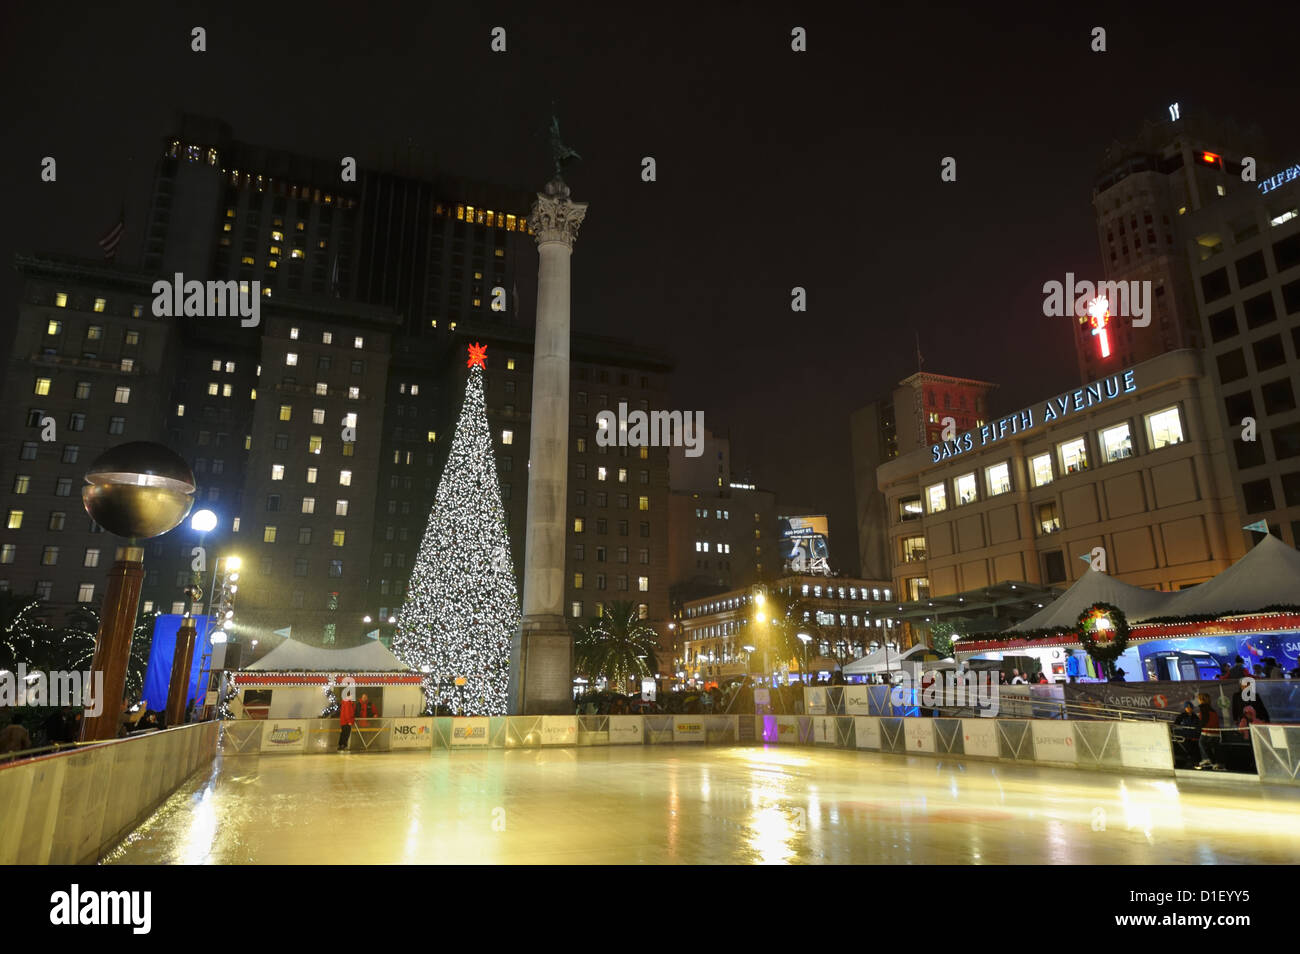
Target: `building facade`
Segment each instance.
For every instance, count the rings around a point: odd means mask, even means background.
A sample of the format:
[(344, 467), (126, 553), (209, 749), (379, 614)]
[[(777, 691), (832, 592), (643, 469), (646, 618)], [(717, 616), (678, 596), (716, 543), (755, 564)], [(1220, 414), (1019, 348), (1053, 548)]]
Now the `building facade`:
[(814, 677), (860, 657), (886, 643), (895, 644), (901, 621), (894, 615), (896, 594), (889, 581), (793, 575), (780, 577), (768, 586), (769, 591), (779, 591), (798, 597), (807, 608), (805, 617), (810, 625), (815, 621), (821, 638), (809, 641), (806, 656), (786, 658), (774, 649), (768, 627), (759, 621), (753, 586), (732, 590), (684, 603), (681, 620), (681, 648), (674, 662), (678, 681), (702, 685), (749, 675), (770, 675), (782, 683), (794, 680), (805, 667)]
[(1171, 590), (1198, 583), (1223, 570), (1245, 552), (1247, 543), (1233, 489), (1213, 386), (1205, 371), (1200, 351), (1174, 351), (958, 435), (956, 439), (913, 451), (879, 467), (877, 484), (886, 498), (891, 527), (892, 579), (903, 600), (914, 601), (957, 593), (1008, 581), (1069, 584), (1086, 570), (1101, 550), (1107, 572), (1134, 585)]
[(1207, 345), (1207, 367), (1217, 387), (1216, 416), (1228, 438), (1232, 452), (1228, 455), (1238, 507), (1249, 521), (1265, 520), (1271, 532), (1293, 546), (1300, 546), (1300, 410), (1296, 396), (1300, 386), (1300, 164), (1260, 170), (1259, 183), (1246, 183), (1248, 190), (1185, 216), (1188, 266), (1194, 279), (1193, 294)]

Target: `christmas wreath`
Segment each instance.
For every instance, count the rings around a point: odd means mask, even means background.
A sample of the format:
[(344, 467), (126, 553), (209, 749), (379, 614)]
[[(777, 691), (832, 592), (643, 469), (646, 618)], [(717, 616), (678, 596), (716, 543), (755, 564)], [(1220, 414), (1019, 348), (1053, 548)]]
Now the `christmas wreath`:
[(1118, 658), (1127, 648), (1130, 629), (1123, 611), (1117, 606), (1104, 602), (1097, 602), (1085, 609), (1078, 618), (1077, 631), (1080, 642), (1089, 655), (1098, 662), (1109, 662)]

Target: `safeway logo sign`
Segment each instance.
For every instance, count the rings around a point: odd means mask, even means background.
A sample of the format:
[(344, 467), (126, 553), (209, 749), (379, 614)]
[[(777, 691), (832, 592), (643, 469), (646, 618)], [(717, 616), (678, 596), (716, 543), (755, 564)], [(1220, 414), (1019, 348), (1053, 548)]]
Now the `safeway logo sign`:
[(1155, 708), (1167, 708), (1167, 697), (1161, 694), (1157, 694), (1152, 697), (1152, 703)]

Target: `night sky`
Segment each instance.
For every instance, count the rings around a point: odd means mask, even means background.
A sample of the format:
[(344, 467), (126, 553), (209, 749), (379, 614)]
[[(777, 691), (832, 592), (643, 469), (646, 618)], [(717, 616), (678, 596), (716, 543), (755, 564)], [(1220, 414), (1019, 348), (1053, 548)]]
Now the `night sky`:
[[(414, 141), (445, 171), (535, 190), (550, 176), (545, 129), (555, 99), (565, 140), (584, 157), (566, 174), (576, 200), (591, 203), (573, 259), (575, 329), (635, 339), (676, 358), (673, 408), (704, 411), (706, 426), (732, 437), (733, 467), (788, 502), (829, 512), (833, 564), (857, 571), (848, 415), (916, 370), (915, 335), (919, 333), (926, 370), (997, 381), (993, 411), (1014, 409), (1073, 386), (1077, 375), (1067, 320), (1042, 317), (1042, 284), (1070, 272), (1100, 278), (1090, 189), (1104, 147), (1165, 116), (1168, 103), (1258, 126), (1285, 162), (1300, 161), (1294, 12), (1217, 4), (1035, 4), (1020, 11), (910, 3), (883, 12), (845, 3), (809, 13), (806, 4), (450, 4), (426, 3), (5, 4), (0, 26), (6, 107), (3, 166), (7, 197), (0, 253), (47, 251), (97, 258), (96, 240), (114, 221), (125, 189), (129, 231), (118, 261), (138, 265), (153, 163), (180, 110), (220, 116), (239, 139), (323, 157), (388, 155)], [(8, 267), (0, 275), (8, 341), (19, 290)], [(190, 52), (191, 27), (208, 29), (208, 53)], [(40, 160), (58, 159), (58, 183), (39, 182)], [(807, 288), (808, 313), (791, 314), (790, 290)], [(1092, 27), (1106, 27), (1108, 53), (1089, 51)], [(808, 30), (808, 53), (789, 50), (794, 25)], [(957, 158), (957, 182), (939, 181), (943, 156)], [(657, 159), (658, 182), (641, 182), (643, 156)], [(488, 48), (495, 25), (507, 29), (507, 53)]]

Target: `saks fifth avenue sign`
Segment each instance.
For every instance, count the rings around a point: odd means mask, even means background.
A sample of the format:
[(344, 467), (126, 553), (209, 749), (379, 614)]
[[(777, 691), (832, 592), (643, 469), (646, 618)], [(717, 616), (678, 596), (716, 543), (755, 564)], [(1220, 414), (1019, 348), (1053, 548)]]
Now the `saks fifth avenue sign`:
[(1009, 436), (1025, 433), (1039, 425), (1057, 421), (1072, 413), (1083, 411), (1137, 390), (1133, 370), (1131, 369), (1045, 401), (1037, 418), (1033, 407), (1027, 408), (1011, 415), (967, 431), (955, 438), (932, 446), (932, 455), (934, 463), (991, 445)]

